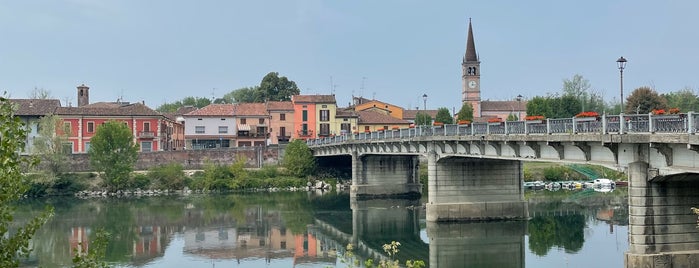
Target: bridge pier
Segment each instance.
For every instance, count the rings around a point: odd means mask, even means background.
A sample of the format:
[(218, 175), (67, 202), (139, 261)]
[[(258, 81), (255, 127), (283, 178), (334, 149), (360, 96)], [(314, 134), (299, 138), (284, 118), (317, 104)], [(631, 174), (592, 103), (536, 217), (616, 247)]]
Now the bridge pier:
[(522, 162), (515, 160), (509, 160), (478, 158), (444, 157), (440, 159), (435, 152), (429, 152), (428, 157), (428, 202), (426, 208), (426, 220), (443, 222), (454, 221), (472, 221), (493, 220), (524, 219), (528, 217), (527, 203), (524, 199), (522, 182), (523, 174)]
[(697, 229), (697, 215), (693, 214), (690, 208), (699, 206), (699, 182), (695, 179), (688, 179), (684, 177), (675, 178), (671, 176), (660, 182), (651, 181), (649, 174), (649, 165), (644, 162), (634, 162), (629, 164), (629, 251), (625, 253), (625, 267), (629, 268), (646, 267), (661, 268), (668, 267), (699, 267), (699, 229)]
[(350, 188), (350, 197), (381, 197), (404, 196), (421, 196), (422, 186), (419, 181), (418, 168), (418, 157), (414, 155), (360, 155), (356, 152), (352, 152), (352, 184)]

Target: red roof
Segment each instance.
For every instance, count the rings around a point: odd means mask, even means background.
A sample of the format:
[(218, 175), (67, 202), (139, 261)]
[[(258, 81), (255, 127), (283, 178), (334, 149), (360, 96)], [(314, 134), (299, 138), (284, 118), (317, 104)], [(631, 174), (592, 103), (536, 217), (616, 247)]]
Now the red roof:
[(266, 106), (264, 103), (237, 103), (239, 104), (235, 104), (234, 113), (237, 116), (265, 116), (267, 115), (267, 111)]
[(292, 111), (294, 110), (293, 103), (290, 101), (268, 101), (267, 104), (267, 110), (272, 111)]
[(370, 111), (359, 111), (355, 112), (359, 115), (359, 124), (410, 124), (410, 122), (405, 120), (400, 119), (384, 114), (376, 112)]
[(292, 102), (297, 103), (332, 103), (332, 104), (336, 103), (336, 100), (334, 95), (295, 95), (293, 96), (292, 97)]
[(211, 104), (204, 107), (194, 111), (185, 114), (185, 116), (233, 116), (234, 110), (234, 104)]

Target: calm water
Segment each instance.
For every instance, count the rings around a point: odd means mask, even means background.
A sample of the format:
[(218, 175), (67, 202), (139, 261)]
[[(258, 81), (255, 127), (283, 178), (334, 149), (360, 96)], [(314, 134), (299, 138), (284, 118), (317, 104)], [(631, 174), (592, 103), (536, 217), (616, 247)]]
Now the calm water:
[(531, 217), (530, 221), (457, 224), (435, 224), (425, 222), (420, 200), (384, 200), (350, 201), (348, 194), (272, 193), (174, 196), (119, 199), (83, 199), (65, 198), (28, 201), (20, 205), (18, 221), (39, 212), (47, 203), (55, 207), (55, 217), (40, 230), (33, 241), (35, 249), (25, 266), (60, 267), (70, 266), (74, 248), (80, 243), (88, 246), (97, 228), (103, 227), (112, 234), (106, 258), (113, 265), (123, 267), (346, 267), (337, 256), (349, 242), (357, 242), (355, 253), (362, 258), (383, 258), (381, 245), (394, 240), (402, 243), (399, 259), (413, 258), (425, 260), (433, 267), (623, 267), (623, 256), (628, 247), (627, 236), (628, 209), (625, 188), (609, 193), (574, 191), (539, 191), (526, 193)]

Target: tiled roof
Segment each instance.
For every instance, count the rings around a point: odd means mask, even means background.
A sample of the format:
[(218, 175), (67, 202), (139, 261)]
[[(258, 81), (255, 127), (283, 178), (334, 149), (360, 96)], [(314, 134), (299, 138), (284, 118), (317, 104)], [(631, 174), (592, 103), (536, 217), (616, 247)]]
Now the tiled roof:
[(481, 101), (481, 112), (486, 111), (526, 111), (527, 101)]
[(359, 124), (409, 124), (410, 122), (387, 115), (381, 113), (370, 111), (358, 111), (357, 113), (359, 116)]
[(295, 95), (293, 96), (292, 97), (292, 102), (299, 103), (336, 103), (336, 100), (334, 95)]
[(163, 115), (140, 103), (127, 104), (109, 103), (97, 103), (81, 107), (59, 107), (55, 110), (57, 115), (75, 115), (98, 116), (161, 116)]
[(56, 109), (61, 106), (60, 101), (56, 99), (9, 99), (13, 103), (18, 104), (18, 109), (15, 113), (15, 115), (22, 116), (41, 116), (54, 113)]
[(234, 113), (237, 116), (265, 116), (267, 115), (267, 111), (266, 107), (264, 103), (237, 103), (239, 104), (235, 104)]
[(403, 119), (408, 120), (413, 120), (416, 118), (416, 114), (419, 112), (422, 113), (427, 112), (433, 119), (435, 118), (438, 111), (436, 110), (404, 110), (403, 113)]
[(182, 106), (184, 107), (179, 107), (175, 113), (173, 114), (178, 115), (183, 115), (189, 113), (198, 109), (197, 107), (193, 106)]
[(339, 107), (336, 112), (336, 117), (346, 118), (349, 117), (358, 117), (358, 114), (351, 108), (344, 108), (340, 109)]
[(290, 101), (268, 101), (267, 104), (267, 110), (272, 111), (292, 111), (294, 110), (293, 103)]
[(202, 108), (195, 110), (184, 115), (185, 116), (233, 116), (234, 110), (235, 108), (233, 104), (211, 104)]

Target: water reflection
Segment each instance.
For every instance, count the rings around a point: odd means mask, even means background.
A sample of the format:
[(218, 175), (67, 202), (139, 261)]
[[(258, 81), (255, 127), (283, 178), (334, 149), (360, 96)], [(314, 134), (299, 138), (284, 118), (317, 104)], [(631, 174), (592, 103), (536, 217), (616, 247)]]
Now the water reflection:
[[(315, 267), (345, 267), (338, 257), (349, 243), (355, 244), (356, 254), (362, 259), (386, 259), (381, 245), (398, 240), (402, 245), (397, 256), (403, 263), (406, 259), (422, 259), (432, 267), (523, 267), (527, 265), (537, 267), (557, 262), (549, 260), (561, 250), (569, 257), (588, 254), (588, 243), (610, 243), (609, 239), (595, 242), (605, 232), (591, 231), (603, 224), (606, 232), (614, 232), (612, 226), (625, 225), (628, 218), (625, 194), (572, 194), (559, 193), (528, 193), (530, 221), (438, 224), (424, 221), (424, 211), (419, 200), (352, 200), (346, 195), (327, 194), (320, 196), (303, 193), (265, 193), (204, 196), (175, 196), (123, 199), (54, 199), (43, 201), (27, 201), (19, 208), (29, 217), (32, 211), (42, 211), (46, 201), (56, 207), (56, 216), (37, 233), (33, 242), (35, 249), (25, 265), (47, 267), (70, 267), (75, 247), (89, 248), (95, 230), (103, 228), (112, 234), (107, 250), (107, 260), (119, 266), (174, 267), (210, 266), (216, 264), (236, 267), (259, 266), (288, 267), (298, 266)], [(420, 237), (424, 231), (429, 238), (427, 242)]]

